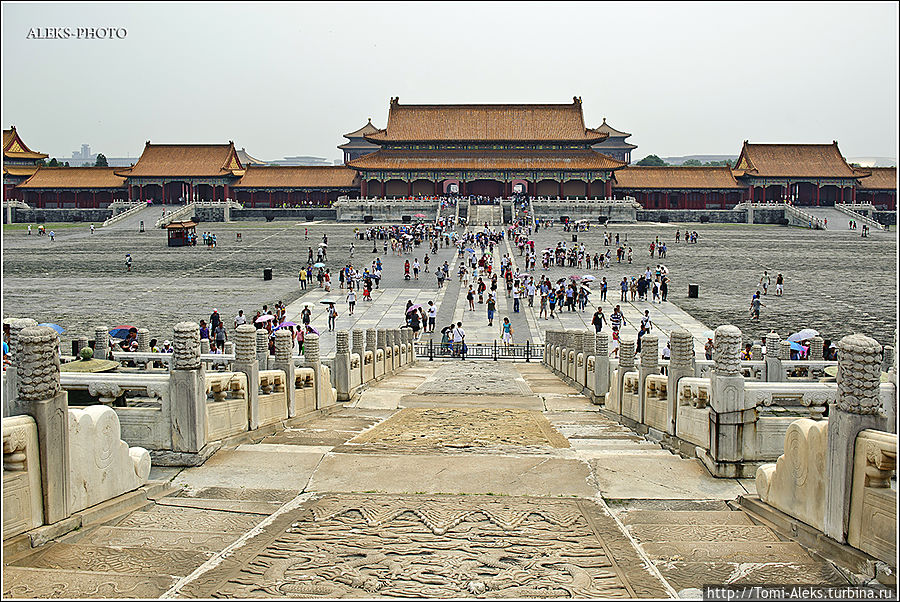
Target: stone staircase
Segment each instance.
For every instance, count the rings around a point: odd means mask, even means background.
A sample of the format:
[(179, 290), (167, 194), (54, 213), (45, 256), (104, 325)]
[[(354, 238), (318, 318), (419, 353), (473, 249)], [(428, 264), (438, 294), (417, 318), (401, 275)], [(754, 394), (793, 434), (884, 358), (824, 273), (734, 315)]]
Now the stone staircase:
[(161, 596), (181, 578), (189, 574), (214, 555), (230, 545), (293, 496), (295, 492), (211, 487), (188, 494), (183, 491), (151, 502), (134, 512), (105, 523), (76, 531), (44, 546), (16, 555), (5, 554), (3, 572), (3, 597), (29, 598), (37, 597), (90, 598), (144, 598)]
[(798, 543), (786, 541), (766, 526), (756, 523), (744, 511), (732, 509), (726, 502), (718, 500), (643, 500), (639, 503), (627, 505), (616, 513), (626, 530), (668, 583), (679, 593), (697, 588), (702, 584), (776, 584), (795, 585), (816, 583), (829, 584), (849, 584), (848, 579), (829, 562), (813, 556)]
[(502, 208), (498, 205), (476, 205), (472, 204), (470, 208), (469, 224), (473, 227), (483, 227), (485, 223), (490, 227), (494, 227), (502, 225)]

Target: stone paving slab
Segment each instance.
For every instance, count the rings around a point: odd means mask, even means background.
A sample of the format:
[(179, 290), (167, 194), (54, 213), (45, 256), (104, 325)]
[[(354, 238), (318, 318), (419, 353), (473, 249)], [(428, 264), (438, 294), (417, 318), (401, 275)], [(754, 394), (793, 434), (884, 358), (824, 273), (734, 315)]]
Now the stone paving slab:
[(83, 571), (16, 567), (3, 567), (3, 598), (61, 598), (65, 599), (92, 598), (145, 598), (158, 597), (169, 589), (175, 582), (176, 577), (161, 575), (138, 576), (110, 573), (102, 573)]
[(611, 456), (608, 460), (596, 459), (590, 461), (600, 493), (607, 498), (642, 498), (657, 499), (672, 498), (693, 499), (704, 498), (733, 499), (747, 492), (733, 479), (717, 479), (710, 476), (698, 459), (687, 459), (671, 454), (667, 457), (649, 456), (639, 453), (632, 454)]
[[(208, 460), (203, 466), (190, 468), (183, 471), (173, 480), (173, 484), (190, 487), (195, 489), (220, 485), (226, 483), (231, 487), (282, 489), (297, 492), (301, 491), (322, 457), (323, 452), (305, 451), (295, 446), (286, 445), (277, 451), (264, 451), (257, 446), (253, 446), (253, 452), (247, 449), (221, 450)], [(266, 470), (259, 469), (266, 466)]]
[(630, 531), (635, 538), (642, 542), (652, 542), (656, 543), (667, 542), (743, 542), (747, 541), (764, 542), (776, 542), (780, 541), (777, 537), (768, 527), (751, 525), (711, 525), (707, 524), (689, 525), (665, 523), (667, 524), (639, 524), (631, 526)]
[(649, 510), (636, 509), (627, 511), (620, 516), (623, 523), (632, 525), (651, 524), (698, 525), (750, 525), (754, 524), (744, 512), (734, 511), (716, 511), (712, 510), (704, 511)]
[(181, 597), (286, 597), (307, 596), (337, 598), (469, 598), (474, 597), (507, 598), (606, 598), (663, 597), (668, 593), (661, 581), (653, 575), (614, 521), (591, 502), (569, 500), (478, 496), (397, 496), (328, 494), (278, 518), (224, 561), (178, 591)]
[(142, 529), (168, 529), (172, 530), (239, 533), (253, 527), (261, 520), (258, 516), (206, 509), (182, 508), (172, 508), (156, 505), (147, 510), (134, 512), (115, 523), (115, 527), (119, 528)]
[(164, 506), (190, 508), (196, 509), (221, 511), (268, 516), (280, 508), (284, 504), (281, 502), (250, 500), (209, 499), (194, 497), (167, 497), (157, 500), (157, 505)]
[(543, 445), (559, 448), (569, 447), (568, 443), (539, 412), (512, 408), (406, 408), (374, 427), (355, 437), (349, 442), (354, 444), (375, 443), (422, 447), (474, 447), (504, 445)]
[(476, 396), (460, 395), (406, 395), (396, 400), (397, 407), (414, 408), (441, 407), (494, 408), (498, 407), (526, 409), (540, 411), (546, 408), (543, 399), (536, 395), (523, 396), (519, 395), (485, 395)]
[(197, 530), (193, 531), (184, 529), (180, 530), (143, 528), (126, 528), (101, 526), (77, 542), (81, 544), (87, 544), (116, 547), (141, 547), (174, 550), (189, 550), (207, 552), (218, 552), (237, 540), (241, 533), (233, 532), (218, 532)]
[(351, 454), (327, 454), (311, 478), (308, 491), (363, 492), (369, 491), (400, 494), (409, 493), (451, 493), (513, 495), (594, 497), (595, 490), (588, 482), (590, 472), (586, 463), (580, 461), (547, 457), (521, 457), (468, 454), (465, 462), (449, 461), (446, 455), (427, 455), (403, 456)]
[(211, 556), (211, 552), (188, 550), (161, 549), (138, 547), (113, 547), (90, 545), (55, 543), (42, 550), (14, 562), (12, 566), (50, 569), (84, 571), (138, 575), (159, 575), (182, 576), (187, 575)]
[(800, 544), (789, 542), (720, 542), (698, 541), (694, 542), (678, 541), (661, 543), (651, 542), (641, 544), (643, 549), (651, 558), (675, 561), (679, 560), (689, 562), (717, 561), (764, 563), (772, 562), (810, 564), (813, 560)]
[(722, 562), (662, 562), (657, 565), (664, 578), (678, 591), (690, 588), (699, 588), (705, 584), (745, 584), (750, 585), (769, 584), (802, 585), (818, 584), (827, 585), (848, 585), (847, 579), (827, 563), (789, 563), (767, 562), (754, 563)]

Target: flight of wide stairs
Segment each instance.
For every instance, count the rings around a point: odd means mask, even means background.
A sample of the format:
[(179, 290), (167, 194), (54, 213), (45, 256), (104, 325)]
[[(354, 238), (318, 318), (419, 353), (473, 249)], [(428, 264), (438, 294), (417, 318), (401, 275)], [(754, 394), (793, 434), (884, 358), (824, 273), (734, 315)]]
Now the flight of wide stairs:
[(472, 204), (469, 209), (469, 223), (474, 227), (482, 227), (485, 223), (490, 227), (494, 227), (502, 225), (502, 208), (498, 205), (476, 205)]
[(813, 584), (846, 585), (849, 580), (827, 560), (813, 555), (803, 546), (780, 536), (758, 520), (753, 520), (746, 512), (732, 507), (731, 503), (719, 500), (633, 500), (617, 511), (618, 518), (665, 580), (678, 592), (708, 584), (758, 584), (765, 583), (790, 585)]

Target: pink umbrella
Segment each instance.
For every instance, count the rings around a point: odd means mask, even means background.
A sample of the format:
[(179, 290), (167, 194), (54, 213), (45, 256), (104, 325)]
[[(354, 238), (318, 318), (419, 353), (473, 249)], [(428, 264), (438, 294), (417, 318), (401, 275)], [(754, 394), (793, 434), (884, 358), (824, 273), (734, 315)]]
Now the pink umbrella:
[(275, 319), (275, 315), (266, 314), (261, 316), (255, 320), (255, 323), (261, 323), (273, 320)]

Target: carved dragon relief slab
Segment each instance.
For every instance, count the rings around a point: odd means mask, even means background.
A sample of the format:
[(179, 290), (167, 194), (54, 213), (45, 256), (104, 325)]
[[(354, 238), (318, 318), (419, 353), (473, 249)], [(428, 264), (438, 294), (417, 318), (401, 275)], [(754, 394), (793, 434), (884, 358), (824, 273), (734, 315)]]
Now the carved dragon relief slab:
[(326, 495), (282, 516), (267, 527), (255, 541), (235, 551), (234, 557), (178, 591), (180, 596), (219, 597), (481, 598), (522, 597), (561, 598), (661, 597), (666, 595), (661, 583), (653, 577), (614, 522), (593, 503), (580, 500), (476, 496), (399, 496)]

